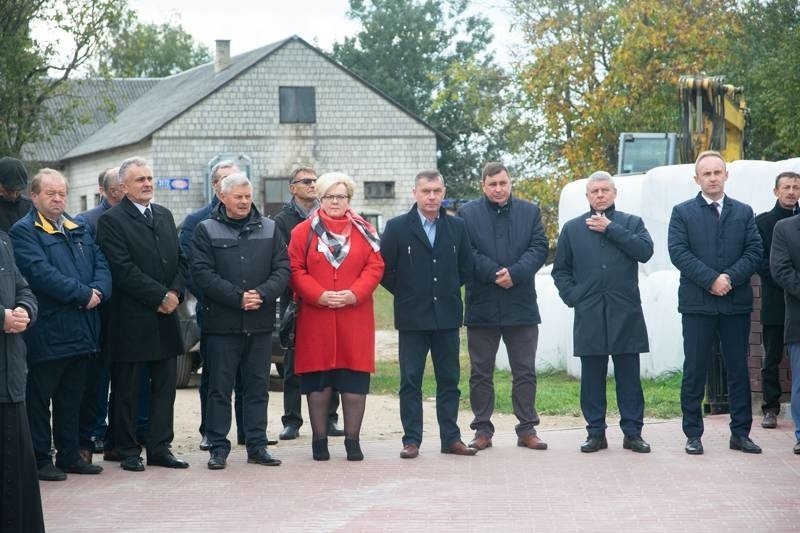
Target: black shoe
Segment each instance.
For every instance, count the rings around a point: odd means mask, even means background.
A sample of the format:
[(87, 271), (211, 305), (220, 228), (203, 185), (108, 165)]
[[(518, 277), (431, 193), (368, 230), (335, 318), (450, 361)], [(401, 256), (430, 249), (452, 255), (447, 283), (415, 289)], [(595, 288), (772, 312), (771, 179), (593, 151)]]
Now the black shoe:
[(199, 449), (205, 451), (207, 451), (211, 449), (211, 444), (206, 435), (202, 435), (201, 441), (199, 445)]
[(312, 455), (314, 460), (319, 461), (326, 461), (330, 459), (330, 456), (328, 446), (328, 441), (327, 437), (322, 439), (312, 441)]
[(67, 474), (63, 471), (51, 463), (47, 463), (38, 469), (38, 479), (44, 481), (63, 481), (67, 479)]
[(600, 435), (598, 436), (589, 436), (584, 443), (582, 443), (580, 447), (580, 451), (584, 453), (590, 453), (598, 451), (602, 449), (608, 449), (608, 444), (605, 435)]
[(703, 445), (699, 437), (692, 438), (690, 437), (687, 441), (685, 448), (685, 453), (692, 455), (700, 455), (704, 453)]
[(771, 429), (777, 428), (778, 424), (777, 419), (777, 414), (769, 411), (764, 413), (763, 419), (761, 423), (762, 428)]
[(747, 436), (737, 436), (731, 435), (729, 443), (730, 449), (737, 450), (747, 453), (758, 454), (762, 453), (761, 448), (757, 445)]
[(345, 435), (344, 431), (336, 422), (330, 421), (328, 424), (328, 430), (327, 435), (330, 437), (341, 437)]
[(299, 437), (299, 428), (296, 426), (290, 425), (285, 426), (279, 435), (279, 440), (293, 440)]
[(145, 470), (145, 468), (141, 457), (137, 456), (131, 456), (123, 458), (120, 462), (120, 465), (123, 470), (135, 472), (140, 472)]
[(213, 452), (207, 464), (209, 470), (220, 470), (226, 468), (226, 458), (224, 453), (220, 452)]
[(100, 474), (104, 470), (101, 466), (88, 463), (82, 459), (80, 459), (72, 465), (61, 467), (62, 472), (68, 473), (86, 475)]
[(189, 467), (189, 463), (181, 459), (177, 458), (170, 452), (166, 452), (165, 454), (159, 456), (147, 458), (147, 466), (158, 466), (177, 469), (184, 469)]
[(347, 460), (352, 461), (362, 461), (364, 458), (360, 445), (359, 441), (357, 440), (345, 438), (344, 442), (347, 454)]
[(650, 445), (646, 442), (638, 435), (630, 437), (626, 435), (623, 439), (623, 448), (631, 450), (638, 453), (650, 453), (651, 449)]
[(793, 453), (796, 454), (800, 455), (800, 440), (798, 440), (793, 448)]
[(92, 445), (93, 447), (92, 452), (95, 454), (103, 453), (105, 449), (104, 442), (104, 440), (99, 438), (92, 438)]
[(248, 454), (247, 462), (253, 464), (257, 464), (265, 466), (279, 466), (282, 461), (276, 458), (272, 457), (266, 449), (262, 449), (254, 454)]

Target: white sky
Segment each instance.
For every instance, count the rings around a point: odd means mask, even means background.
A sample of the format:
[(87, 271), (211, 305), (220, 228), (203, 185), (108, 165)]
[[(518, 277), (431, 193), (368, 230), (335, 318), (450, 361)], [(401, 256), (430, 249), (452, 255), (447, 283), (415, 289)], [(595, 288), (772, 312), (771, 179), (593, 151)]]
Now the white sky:
[[(356, 33), (360, 26), (345, 16), (350, 3), (346, 0), (260, 0), (129, 0), (130, 7), (138, 12), (141, 21), (161, 23), (177, 15), (182, 26), (198, 41), (208, 46), (213, 53), (215, 39), (231, 39), (231, 55), (236, 55), (288, 37), (295, 34), (326, 51), (330, 51), (333, 43)], [(473, 10), (487, 16), (493, 23), (495, 55), (502, 64), (510, 64), (511, 49), (521, 41), (519, 34), (510, 30), (512, 20), (507, 0), (472, 0)]]

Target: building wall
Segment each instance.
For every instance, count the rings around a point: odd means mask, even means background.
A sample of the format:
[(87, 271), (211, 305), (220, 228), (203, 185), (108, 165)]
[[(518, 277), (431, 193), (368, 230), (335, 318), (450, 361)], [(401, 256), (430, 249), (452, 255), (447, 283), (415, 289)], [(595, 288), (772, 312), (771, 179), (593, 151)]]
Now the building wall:
[[(205, 173), (208, 161), (220, 153), (244, 154), (252, 159), (251, 176), (254, 182), (254, 196), (260, 208), (263, 201), (263, 179), (269, 177), (287, 178), (292, 169), (301, 164), (312, 166), (320, 172), (340, 170), (352, 176), (357, 184), (353, 207), (368, 213), (380, 213), (385, 220), (406, 210), (412, 201), (410, 192), (415, 174), (421, 169), (436, 167), (436, 139), (432, 131), (342, 70), (301, 43), (291, 42), (171, 122), (152, 136), (152, 156), (156, 178), (183, 177), (190, 179), (190, 189), (182, 191), (156, 190), (157, 201), (171, 208), (178, 223), (187, 214), (204, 203)], [(279, 124), (279, 86), (313, 86), (316, 90), (316, 124)], [(364, 200), (363, 181), (395, 181), (395, 199)]]

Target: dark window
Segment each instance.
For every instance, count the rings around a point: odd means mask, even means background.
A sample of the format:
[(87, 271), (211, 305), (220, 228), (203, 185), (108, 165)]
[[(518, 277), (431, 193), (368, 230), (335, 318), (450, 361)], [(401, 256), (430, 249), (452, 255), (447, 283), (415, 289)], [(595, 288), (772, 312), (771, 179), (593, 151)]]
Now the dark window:
[(365, 199), (378, 199), (395, 198), (395, 183), (392, 181), (384, 181), (380, 182), (364, 182), (364, 191)]
[(273, 216), (282, 210), (283, 205), (291, 199), (291, 195), (288, 189), (288, 185), (289, 181), (288, 177), (267, 177), (263, 178), (264, 190), (263, 214)]
[(279, 87), (280, 115), (280, 123), (316, 123), (315, 87)]
[(80, 206), (79, 211), (81, 212), (86, 211), (88, 207), (87, 203), (88, 199), (86, 195), (81, 195), (80, 198), (79, 203), (80, 201)]

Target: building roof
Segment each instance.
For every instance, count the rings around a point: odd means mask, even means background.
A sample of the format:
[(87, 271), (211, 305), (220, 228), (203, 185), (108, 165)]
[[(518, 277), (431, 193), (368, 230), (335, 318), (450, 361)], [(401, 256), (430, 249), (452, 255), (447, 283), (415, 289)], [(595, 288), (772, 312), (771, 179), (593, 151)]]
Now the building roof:
[(70, 127), (62, 128), (49, 139), (25, 145), (23, 149), (23, 159), (45, 163), (57, 162), (63, 159), (64, 155), (105, 125), (118, 113), (143, 95), (161, 80), (154, 78), (114, 78), (110, 79), (97, 78), (71, 81), (65, 93), (47, 101), (46, 105), (50, 110), (74, 105), (72, 111), (76, 119)]

